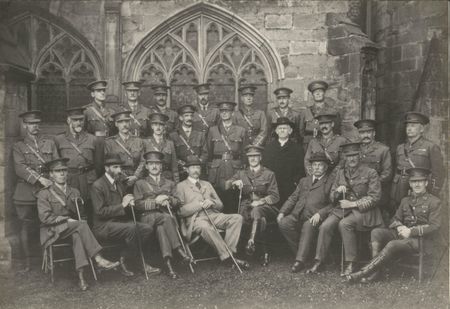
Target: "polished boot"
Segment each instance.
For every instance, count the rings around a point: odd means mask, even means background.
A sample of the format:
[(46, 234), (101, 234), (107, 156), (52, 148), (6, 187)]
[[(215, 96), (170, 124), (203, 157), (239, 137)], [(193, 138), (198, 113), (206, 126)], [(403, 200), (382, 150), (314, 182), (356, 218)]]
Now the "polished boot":
[(161, 273), (161, 269), (156, 267), (154, 267), (148, 264), (145, 264), (145, 270), (147, 274), (152, 275), (156, 275)]
[(97, 266), (99, 269), (99, 271), (105, 270), (109, 270), (118, 267), (120, 264), (120, 262), (116, 261), (117, 262), (112, 262), (104, 258), (99, 254), (98, 253), (95, 257), (95, 259)]
[(182, 258), (182, 262), (186, 264), (188, 264), (192, 262), (192, 258), (188, 255), (186, 253), (180, 246), (178, 249), (177, 247), (177, 251), (181, 258)]
[(84, 278), (84, 271), (83, 269), (79, 269), (78, 271), (79, 283), (79, 287), (81, 291), (86, 291), (88, 289), (88, 285)]
[(321, 261), (316, 260), (314, 264), (311, 268), (306, 271), (307, 274), (316, 274), (322, 271), (323, 269), (323, 263), (322, 265)]
[(172, 279), (177, 279), (178, 277), (177, 273), (173, 270), (171, 263), (171, 259), (169, 258), (167, 258), (166, 261), (167, 270), (168, 272), (168, 276)]
[(347, 276), (353, 273), (354, 271), (354, 263), (352, 262), (348, 262), (346, 267), (345, 268), (344, 272), (340, 275), (342, 276)]
[(385, 261), (390, 260), (391, 256), (390, 252), (384, 249), (373, 259), (372, 259), (370, 263), (363, 267), (360, 271), (350, 274), (346, 276), (346, 281), (349, 282), (354, 282), (360, 279), (369, 275), (373, 272), (377, 270)]
[(31, 269), (30, 253), (28, 237), (28, 225), (24, 224), (21, 229), (20, 234), (20, 243), (23, 251), (24, 257), (25, 257), (24, 262), (20, 270), (19, 269), (19, 273), (25, 273), (30, 271)]
[(295, 261), (294, 265), (291, 268), (291, 272), (293, 273), (297, 273), (304, 269), (305, 268), (305, 264), (301, 261)]
[[(380, 270), (376, 270), (369, 275), (369, 276), (361, 278), (361, 283), (368, 283), (376, 281), (380, 276)], [(372, 253), (371, 251), (372, 257), (372, 259), (376, 257), (379, 253), (381, 250), (381, 248), (380, 243), (376, 242), (372, 242), (371, 245)]]
[(245, 247), (246, 253), (247, 255), (251, 256), (255, 253), (256, 249), (255, 242), (255, 238), (258, 227), (258, 220), (254, 220), (252, 226), (252, 228), (249, 240), (248, 241), (246, 248)]
[(126, 276), (124, 277), (129, 277), (134, 276), (134, 273), (132, 271), (128, 270), (126, 265), (125, 263), (125, 259), (124, 257), (120, 257), (120, 266), (122, 275)]

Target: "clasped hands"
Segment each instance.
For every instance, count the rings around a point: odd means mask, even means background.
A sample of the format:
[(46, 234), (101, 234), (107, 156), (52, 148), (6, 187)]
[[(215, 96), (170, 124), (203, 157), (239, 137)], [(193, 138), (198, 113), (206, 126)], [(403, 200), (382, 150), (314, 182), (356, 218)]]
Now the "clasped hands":
[[(344, 199), (339, 201), (341, 209), (348, 209), (357, 207), (356, 202)], [(344, 194), (348, 191), (347, 190), (346, 186), (342, 185), (336, 189), (336, 192)]]
[(407, 227), (402, 225), (397, 227), (397, 232), (400, 237), (404, 239), (406, 239), (410, 237), (411, 233), (411, 229)]

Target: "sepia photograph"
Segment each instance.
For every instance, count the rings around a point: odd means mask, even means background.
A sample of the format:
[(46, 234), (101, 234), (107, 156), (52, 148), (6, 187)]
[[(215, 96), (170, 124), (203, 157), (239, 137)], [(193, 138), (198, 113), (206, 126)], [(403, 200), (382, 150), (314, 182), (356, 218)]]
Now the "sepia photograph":
[(449, 272), (449, 71), (449, 1), (439, 0), (0, 0), (0, 309), (179, 309), (382, 309), (450, 309)]

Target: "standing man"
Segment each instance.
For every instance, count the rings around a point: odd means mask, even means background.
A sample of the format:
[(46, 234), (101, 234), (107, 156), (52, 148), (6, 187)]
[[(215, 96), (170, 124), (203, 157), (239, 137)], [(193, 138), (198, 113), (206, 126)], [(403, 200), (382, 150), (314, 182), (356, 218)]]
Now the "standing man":
[(247, 142), (246, 130), (242, 127), (234, 124), (232, 120), (232, 116), (236, 103), (232, 102), (222, 102), (218, 104), (221, 120), (218, 125), (210, 129), (207, 138), (208, 152), (211, 160), (208, 172), (208, 177), (209, 181), (216, 189), (224, 202), (226, 206), (225, 213), (235, 213), (234, 205), (235, 203), (234, 194), (225, 193), (225, 181), (232, 177), (237, 171), (242, 168), (242, 164), (241, 157)]
[(268, 122), (271, 127), (269, 139), (272, 140), (277, 138), (275, 131), (277, 121), (280, 117), (284, 117), (289, 119), (293, 123), (292, 134), (292, 139), (296, 142), (303, 143), (304, 127), (304, 114), (298, 112), (294, 110), (289, 106), (290, 102), (290, 96), (293, 91), (291, 89), (285, 87), (277, 88), (274, 92), (279, 107), (274, 108), (268, 112)]
[(208, 133), (209, 129), (217, 124), (220, 118), (220, 113), (218, 108), (210, 105), (209, 98), (210, 86), (209, 82), (204, 84), (200, 84), (194, 87), (197, 94), (197, 109), (193, 116), (193, 128), (198, 131)]
[(409, 255), (419, 250), (419, 237), (425, 236), (429, 236), (439, 229), (441, 220), (441, 201), (436, 197), (427, 192), (428, 183), (431, 170), (417, 167), (406, 170), (409, 176), (409, 183), (412, 190), (411, 195), (403, 198), (400, 205), (397, 210), (392, 222), (388, 228), (377, 228), (371, 231), (372, 260), (358, 272), (347, 275), (347, 281), (354, 282), (360, 279), (362, 283), (367, 283), (373, 281), (378, 278), (379, 270), (382, 266), (396, 258)]
[(167, 267), (168, 275), (175, 280), (178, 276), (173, 269), (171, 264), (172, 256), (172, 252), (175, 251), (182, 257), (184, 262), (189, 262), (190, 258), (183, 250), (177, 234), (177, 226), (174, 218), (169, 215), (167, 208), (171, 208), (174, 213), (179, 209), (179, 201), (175, 196), (175, 184), (173, 181), (166, 179), (161, 175), (163, 159), (164, 155), (160, 152), (155, 151), (151, 151), (144, 154), (146, 162), (145, 167), (150, 175), (144, 179), (139, 179), (134, 187), (135, 207), (141, 214), (140, 222), (148, 224), (157, 235), (160, 247), (161, 253)]
[[(203, 163), (207, 163), (208, 155), (206, 137), (206, 133), (203, 131), (197, 131), (193, 125), (193, 121), (196, 110), (195, 106), (189, 105), (184, 105), (178, 109), (180, 124), (177, 130), (174, 131), (168, 136), (174, 143), (177, 158), (179, 163), (180, 177), (184, 180), (187, 176), (183, 166), (187, 160), (187, 157), (193, 155), (198, 157)], [(206, 171), (203, 171), (202, 175), (206, 176)]]
[[(121, 271), (124, 276), (134, 276), (133, 272), (129, 270), (125, 263), (126, 259), (130, 258), (137, 255), (139, 236), (141, 244), (147, 243), (152, 231), (152, 227), (146, 224), (138, 222), (136, 224), (129, 220), (124, 209), (128, 207), (134, 207), (134, 198), (132, 194), (125, 194), (125, 188), (119, 179), (121, 174), (121, 165), (124, 163), (119, 156), (115, 154), (105, 156), (105, 173), (102, 177), (95, 181), (91, 189), (91, 198), (94, 210), (93, 225), (93, 231), (97, 239), (118, 242), (126, 242), (120, 253), (120, 261)], [(160, 273), (160, 269), (152, 267), (145, 263), (146, 272), (150, 274), (155, 274)]]
[(336, 115), (335, 122), (335, 132), (340, 135), (341, 122), (341, 118), (340, 114), (336, 108), (335, 109), (336, 102), (330, 98), (326, 97), (325, 94), (329, 86), (325, 81), (312, 81), (308, 86), (308, 90), (312, 93), (313, 102), (306, 109), (304, 113), (304, 128), (300, 131), (304, 131), (304, 137), (303, 141), (304, 145), (304, 149), (306, 150), (311, 139), (316, 138), (319, 132), (319, 124), (316, 118), (317, 115), (322, 114), (332, 114)]
[(268, 131), (266, 114), (263, 111), (254, 109), (253, 107), (254, 99), (254, 95), (256, 90), (255, 86), (246, 85), (239, 88), (240, 96), (241, 100), (243, 104), (233, 115), (233, 122), (242, 127), (246, 130), (249, 139), (249, 143), (255, 145), (264, 145), (266, 140)]
[(167, 106), (167, 91), (171, 88), (164, 85), (157, 85), (152, 87), (154, 97), (156, 101), (156, 105), (151, 108), (153, 113), (160, 113), (166, 115), (168, 118), (165, 125), (165, 130), (164, 134), (169, 134), (175, 129), (176, 125), (176, 121), (178, 116), (176, 112), (168, 107)]
[(166, 115), (159, 113), (152, 113), (150, 116), (150, 123), (152, 131), (152, 136), (144, 140), (144, 152), (154, 151), (158, 151), (164, 154), (163, 170), (162, 175), (166, 178), (175, 181), (175, 183), (179, 183), (179, 177), (178, 164), (176, 152), (175, 147), (173, 141), (165, 137), (165, 128), (166, 124), (169, 119)]
[(138, 102), (140, 95), (140, 91), (142, 83), (139, 81), (128, 81), (121, 84), (125, 87), (126, 102), (122, 105), (122, 109), (131, 111), (130, 118), (131, 116), (130, 131), (133, 136), (141, 137), (145, 137), (150, 135), (150, 127), (148, 121), (149, 115), (151, 114), (151, 110)]
[(340, 160), (340, 146), (348, 141), (345, 137), (339, 135), (334, 133), (334, 129), (336, 121), (336, 114), (321, 114), (314, 117), (319, 125), (320, 134), (319, 132), (317, 136), (310, 140), (304, 159), (304, 163), (305, 169), (310, 176), (311, 174), (311, 168), (310, 164), (309, 159), (313, 153), (318, 152), (322, 152), (326, 155), (330, 162), (330, 172), (339, 164)]
[(279, 117), (273, 125), (277, 138), (269, 142), (264, 148), (262, 165), (274, 172), (278, 186), (280, 198), (280, 205), (282, 205), (294, 191), (298, 182), (304, 175), (303, 156), (304, 154), (301, 143), (297, 143), (291, 140), (290, 137), (295, 126), (287, 117)]
[(376, 171), (360, 163), (360, 143), (346, 143), (341, 146), (345, 159), (345, 163), (344, 167), (337, 170), (337, 174), (331, 189), (330, 198), (333, 203), (338, 205), (333, 209), (328, 217), (320, 226), (316, 254), (316, 262), (309, 271), (313, 273), (319, 271), (326, 257), (334, 233), (338, 226), (342, 238), (347, 265), (342, 275), (347, 275), (353, 272), (355, 263), (357, 259), (357, 231), (369, 231), (373, 228), (383, 226), (383, 221), (378, 205), (381, 195), (381, 186), (378, 175)]
[(398, 146), (396, 152), (396, 170), (392, 185), (391, 200), (393, 204), (393, 210), (397, 208), (402, 198), (408, 196), (409, 185), (408, 178), (407, 169), (417, 167), (424, 167), (431, 170), (431, 177), (428, 183), (428, 191), (433, 195), (438, 196), (442, 187), (445, 177), (445, 170), (440, 147), (424, 137), (423, 136), (425, 125), (429, 124), (429, 119), (426, 115), (416, 112), (409, 112), (405, 114), (406, 132), (406, 142)]
[(50, 173), (50, 177), (53, 182), (51, 186), (44, 188), (37, 193), (38, 199), (37, 205), (41, 222), (40, 237), (42, 246), (46, 248), (51, 245), (59, 239), (64, 239), (71, 236), (72, 242), (72, 248), (75, 260), (75, 267), (77, 271), (79, 279), (79, 286), (82, 291), (87, 290), (88, 286), (84, 278), (84, 268), (89, 265), (89, 259), (94, 258), (99, 268), (105, 270), (114, 268), (120, 265), (118, 261), (114, 263), (105, 259), (100, 255), (101, 247), (92, 233), (86, 221), (81, 219), (83, 209), (76, 205), (77, 201), (81, 196), (78, 190), (69, 186), (67, 182), (67, 158), (51, 160), (46, 165)]
[(95, 169), (95, 164), (104, 164), (101, 162), (94, 162), (95, 152), (98, 145), (95, 141), (95, 136), (84, 131), (84, 108), (73, 108), (67, 110), (67, 121), (68, 127), (65, 133), (60, 134), (56, 136), (55, 141), (60, 157), (68, 158), (67, 181), (68, 185), (78, 190), (85, 204), (86, 211), (89, 211), (88, 218), (90, 221), (90, 200), (89, 189), (97, 177)]
[[(88, 90), (90, 90), (93, 102), (85, 106), (84, 105), (85, 127), (87, 132), (96, 136), (96, 143), (97, 143), (94, 162), (103, 162), (104, 156), (104, 150), (105, 138), (111, 135), (111, 131), (113, 130), (113, 121), (111, 116), (115, 111), (111, 108), (105, 106), (107, 82), (104, 80), (98, 80), (87, 85)], [(99, 163), (96, 167), (97, 176), (103, 174), (103, 165)]]
[(143, 163), (142, 158), (144, 151), (144, 145), (142, 140), (138, 137), (133, 136), (130, 131), (131, 111), (121, 111), (112, 115), (112, 117), (118, 130), (118, 134), (114, 136), (107, 138), (105, 142), (105, 155), (117, 154), (123, 162), (121, 171), (122, 175), (121, 179), (126, 182), (127, 192), (132, 192), (132, 187), (136, 181), (141, 175), (143, 168)]
[(312, 174), (301, 179), (295, 191), (283, 205), (280, 210), (277, 219), (278, 224), (281, 232), (287, 241), (290, 248), (296, 256), (294, 264), (290, 270), (295, 273), (304, 269), (309, 258), (318, 234), (320, 225), (328, 216), (333, 206), (330, 200), (330, 192), (333, 181), (328, 172), (329, 161), (324, 153), (314, 153), (310, 159), (312, 167)]
[[(233, 255), (237, 252), (237, 247), (242, 225), (242, 216), (238, 214), (224, 214), (219, 211), (223, 208), (223, 204), (213, 187), (209, 182), (200, 180), (201, 168), (201, 162), (197, 157), (191, 156), (186, 163), (187, 170), (189, 175), (187, 179), (177, 184), (176, 190), (177, 196), (181, 203), (179, 214), (182, 218), (182, 229), (185, 237), (189, 241), (196, 237), (200, 236), (211, 246), (215, 249), (221, 261), (228, 264), (232, 264), (232, 260), (227, 248), (228, 247)], [(245, 261), (239, 259), (235, 259), (239, 266), (245, 269), (249, 268), (249, 264)], [(212, 223), (218, 228), (225, 231), (225, 239), (213, 228)], [(208, 221), (210, 217), (212, 222)]]
[(34, 110), (22, 113), (18, 116), (22, 119), (22, 125), (25, 131), (24, 139), (16, 142), (13, 147), (13, 155), (15, 171), (18, 178), (13, 197), (14, 205), (21, 225), (19, 234), (20, 244), (24, 254), (25, 259), (23, 267), (23, 271), (30, 271), (30, 249), (29, 236), (33, 231), (38, 229), (38, 216), (35, 193), (41, 188), (50, 186), (52, 182), (48, 177), (44, 168), (46, 163), (59, 157), (56, 146), (53, 139), (39, 135), (41, 119), (41, 111)]
[(394, 213), (390, 206), (389, 199), (391, 178), (392, 176), (392, 161), (389, 147), (375, 140), (375, 135), (376, 121), (369, 119), (355, 121), (354, 125), (358, 130), (361, 143), (361, 163), (377, 171), (380, 179), (382, 191), (381, 199), (379, 206), (390, 215)]
[(275, 221), (278, 213), (279, 203), (279, 197), (277, 181), (273, 172), (260, 164), (263, 148), (255, 145), (249, 145), (245, 148), (249, 165), (248, 169), (237, 171), (226, 183), (226, 189), (230, 189), (232, 186), (242, 190), (242, 199), (239, 211), (243, 218), (245, 227), (251, 227), (249, 234), (246, 250), (247, 255), (253, 255), (256, 250), (255, 239), (260, 239), (263, 244), (263, 250), (262, 265), (266, 267), (269, 263), (270, 257), (266, 246), (266, 242), (269, 235), (265, 234), (267, 224)]

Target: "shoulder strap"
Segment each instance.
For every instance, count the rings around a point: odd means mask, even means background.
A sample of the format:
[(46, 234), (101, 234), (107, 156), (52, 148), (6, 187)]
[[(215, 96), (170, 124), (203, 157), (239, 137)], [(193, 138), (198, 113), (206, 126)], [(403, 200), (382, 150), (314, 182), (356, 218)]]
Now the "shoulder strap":
[(231, 152), (232, 150), (229, 144), (221, 130), (220, 125), (220, 123), (217, 127), (223, 141), (225, 145), (228, 150), (229, 151)]
[(403, 146), (404, 153), (405, 157), (413, 169), (414, 168), (416, 167), (415, 165), (410, 158), (408, 154), (408, 151), (406, 149), (406, 142)]
[(90, 107), (90, 108), (100, 120), (106, 124), (107, 124), (107, 121), (95, 107), (91, 106)]
[(125, 152), (129, 157), (133, 159), (133, 156), (132, 155), (126, 147), (115, 138), (114, 140)]
[(179, 135), (180, 138), (187, 148), (191, 153), (193, 155), (197, 157), (198, 157), (196, 153), (193, 150), (184, 137), (180, 134)]
[(84, 156), (82, 152), (78, 147), (78, 146), (70, 141), (68, 141), (71, 146), (76, 150), (78, 154), (90, 164), (92, 164), (92, 163), (88, 158)]
[(46, 162), (35, 149), (25, 142), (24, 142), (25, 144), (32, 152), (44, 165)]
[(66, 207), (66, 204), (64, 200), (58, 195), (57, 194), (52, 188), (49, 188), (50, 193), (65, 207)]
[(204, 124), (205, 126), (209, 128), (209, 125), (206, 120), (205, 117), (203, 117), (199, 111), (198, 114), (200, 118)]
[(136, 123), (141, 127), (142, 125), (138, 120), (133, 114), (130, 114), (130, 116), (134, 121)]
[(247, 116), (242, 110), (243, 109), (239, 109), (239, 111), (243, 117), (244, 119), (250, 127), (252, 129), (253, 129), (253, 125), (249, 118)]

